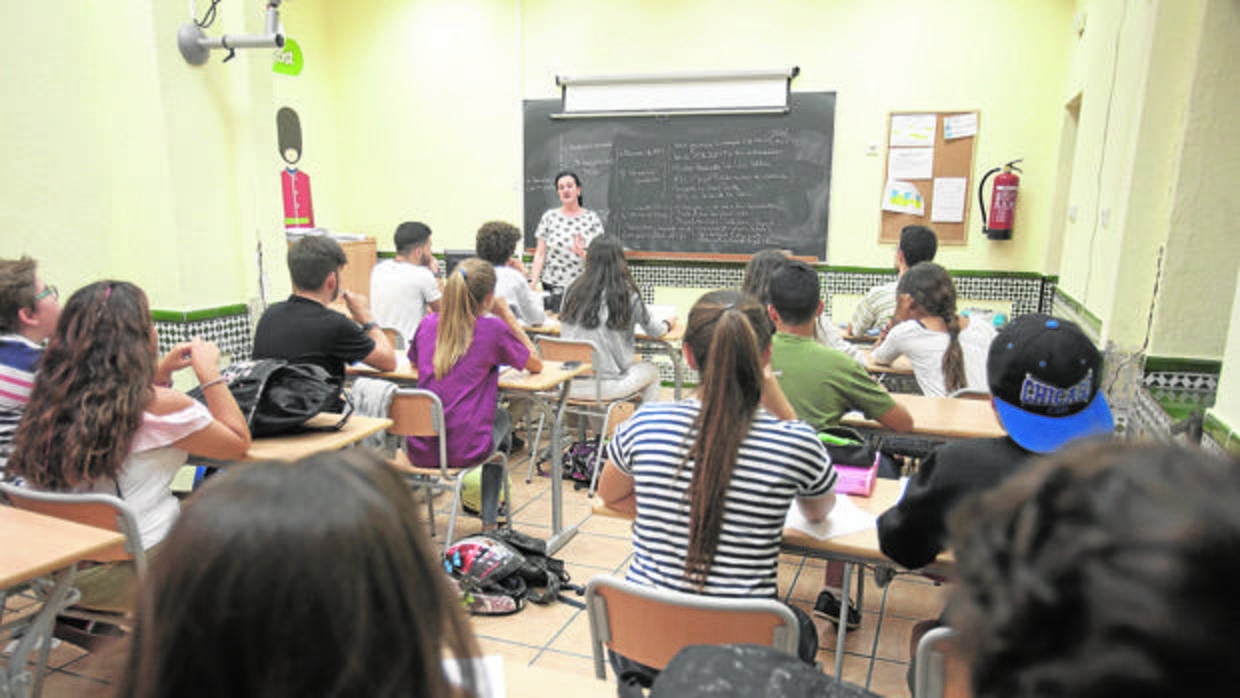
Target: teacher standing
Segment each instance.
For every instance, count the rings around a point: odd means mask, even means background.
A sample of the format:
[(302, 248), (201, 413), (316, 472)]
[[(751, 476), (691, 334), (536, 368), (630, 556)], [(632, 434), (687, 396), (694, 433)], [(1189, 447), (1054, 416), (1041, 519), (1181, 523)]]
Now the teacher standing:
[(572, 171), (562, 171), (555, 176), (554, 182), (561, 204), (560, 208), (547, 210), (541, 218), (536, 231), (537, 244), (530, 277), (531, 284), (541, 280), (544, 290), (555, 296), (562, 297), (563, 291), (584, 269), (586, 250), (592, 240), (604, 233), (601, 220), (595, 212), (582, 207), (580, 178)]

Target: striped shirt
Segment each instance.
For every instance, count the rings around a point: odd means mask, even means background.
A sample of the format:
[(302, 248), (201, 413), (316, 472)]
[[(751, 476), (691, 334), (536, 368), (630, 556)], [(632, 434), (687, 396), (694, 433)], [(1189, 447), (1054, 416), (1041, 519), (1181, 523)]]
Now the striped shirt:
[(3, 469), (11, 450), (14, 436), (33, 387), (35, 369), (43, 351), (39, 345), (18, 334), (0, 335), (0, 471)]
[(692, 424), (702, 406), (693, 398), (681, 401), (647, 404), (623, 424), (607, 447), (607, 456), (621, 471), (634, 477), (637, 507), (634, 529), (634, 557), (626, 578), (637, 583), (710, 596), (747, 597), (776, 597), (776, 567), (784, 520), (795, 497), (818, 497), (831, 492), (837, 478), (823, 446), (809, 426), (799, 421), (780, 421), (761, 408), (741, 446), (724, 502), (723, 523), (719, 541), (704, 588), (698, 592), (685, 573), (689, 534), (690, 514), (687, 493), (694, 463), (682, 466), (687, 455)]
[(897, 282), (893, 281), (886, 284), (873, 287), (859, 302), (854, 311), (851, 328), (854, 335), (860, 335), (871, 329), (885, 327), (889, 322), (894, 314), (897, 303)]

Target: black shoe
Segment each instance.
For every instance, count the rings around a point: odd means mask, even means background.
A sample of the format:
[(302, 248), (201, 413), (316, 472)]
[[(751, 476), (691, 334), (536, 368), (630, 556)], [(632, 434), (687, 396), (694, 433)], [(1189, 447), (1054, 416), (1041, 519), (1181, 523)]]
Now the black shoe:
[[(819, 594), (813, 609), (814, 615), (828, 620), (838, 626), (840, 619), (840, 602), (832, 592), (824, 590)], [(859, 610), (850, 600), (846, 628), (851, 630), (861, 627), (861, 615)]]
[(524, 440), (514, 434), (510, 435), (510, 449), (509, 454), (520, 451), (525, 448), (525, 444)]

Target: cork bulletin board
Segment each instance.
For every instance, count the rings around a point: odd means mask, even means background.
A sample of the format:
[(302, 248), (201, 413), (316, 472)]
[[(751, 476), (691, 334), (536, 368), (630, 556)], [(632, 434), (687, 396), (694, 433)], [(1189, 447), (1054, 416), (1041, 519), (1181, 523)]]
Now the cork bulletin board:
[(879, 243), (897, 243), (902, 227), (912, 224), (926, 225), (935, 230), (940, 244), (966, 244), (966, 227), (971, 207), (976, 205), (972, 179), (974, 148), (980, 124), (980, 115), (977, 111), (939, 112), (917, 112), (891, 112), (888, 119), (885, 174), (879, 239)]

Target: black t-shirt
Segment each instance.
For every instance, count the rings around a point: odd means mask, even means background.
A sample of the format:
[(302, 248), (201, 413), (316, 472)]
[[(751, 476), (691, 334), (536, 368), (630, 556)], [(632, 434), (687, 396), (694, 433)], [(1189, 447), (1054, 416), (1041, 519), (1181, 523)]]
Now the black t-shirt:
[(950, 512), (966, 495), (995, 486), (1037, 454), (1026, 451), (1008, 437), (964, 440), (943, 445), (922, 461), (917, 472), (910, 480), (900, 501), (878, 518), (879, 547), (885, 555), (906, 568), (915, 569), (929, 564), (947, 545), (946, 521)]
[(274, 358), (319, 365), (343, 383), (346, 364), (362, 360), (374, 350), (375, 343), (355, 321), (313, 300), (293, 295), (286, 301), (273, 304), (263, 314), (255, 331), (252, 354), (254, 358)]

